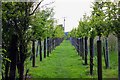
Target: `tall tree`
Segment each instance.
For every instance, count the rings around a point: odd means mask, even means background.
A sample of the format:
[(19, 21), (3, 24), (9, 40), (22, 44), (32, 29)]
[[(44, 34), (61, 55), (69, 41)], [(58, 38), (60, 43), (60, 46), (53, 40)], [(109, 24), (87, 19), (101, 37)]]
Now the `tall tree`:
[[(18, 49), (17, 52), (13, 52), (16, 53), (17, 61), (17, 65), (19, 65), (18, 70), (20, 80), (23, 80), (24, 66), (24, 61), (26, 60), (27, 56), (27, 45), (30, 40), (30, 35), (28, 35), (29, 23), (30, 17), (29, 19), (30, 15), (35, 14), (34, 13), (35, 10), (36, 12), (36, 10), (43, 0), (37, 5), (37, 6), (33, 12), (30, 14), (30, 11), (33, 4), (33, 2), (18, 2), (20, 3), (14, 2), (3, 2), (2, 7), (2, 13), (3, 11), (2, 16), (3, 16), (2, 18), (3, 26), (2, 24), (3, 32), (3, 43), (4, 47), (3, 48), (7, 50), (6, 57), (8, 57), (12, 60), (14, 60), (11, 58), (16, 56), (10, 56), (14, 54), (8, 54), (12, 52), (8, 50), (10, 49), (8, 48), (14, 47), (13, 50), (14, 48)], [(11, 37), (15, 34), (18, 38), (15, 39), (18, 39), (17, 43), (15, 45), (11, 44), (11, 40), (12, 40), (16, 37)], [(13, 80), (15, 79), (15, 76), (11, 76), (13, 75), (11, 74), (8, 76), (14, 79)], [(14, 68), (16, 68), (16, 65), (14, 65)], [(6, 75), (10, 72), (6, 72), (4, 73), (8, 73)], [(10, 69), (8, 68), (10, 67), (6, 68), (6, 69)], [(11, 61), (12, 64), (13, 61)], [(15, 74), (16, 73), (12, 74), (15, 75)], [(8, 71), (10, 70), (5, 70)], [(12, 70), (9, 71), (11, 72)], [(16, 51), (15, 49), (14, 51)], [(16, 59), (15, 57), (14, 59)]]
[(90, 30), (89, 33), (90, 40), (89, 38), (90, 48), (89, 46), (90, 50), (90, 75), (93, 75), (93, 69), (94, 61), (93, 63), (94, 51), (94, 39), (96, 35), (96, 33), (93, 22), (94, 22), (94, 20), (92, 16), (89, 23)]
[(97, 54), (98, 52), (97, 56), (97, 60), (98, 68), (97, 67), (98, 71), (98, 79), (102, 80), (102, 55), (101, 51), (102, 53), (101, 48), (101, 43), (102, 29), (103, 25), (101, 24), (103, 24), (104, 14), (102, 10), (103, 6), (103, 2), (95, 2), (93, 9), (92, 15), (93, 15), (96, 22), (94, 25), (96, 26), (94, 26), (97, 32), (98, 37), (99, 35), (99, 40), (97, 42)]

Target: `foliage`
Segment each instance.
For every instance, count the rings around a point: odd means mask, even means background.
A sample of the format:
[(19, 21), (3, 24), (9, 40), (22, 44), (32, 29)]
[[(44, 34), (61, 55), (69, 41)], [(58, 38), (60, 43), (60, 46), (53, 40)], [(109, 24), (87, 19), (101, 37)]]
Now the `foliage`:
[[(117, 4), (113, 4), (112, 7), (113, 12), (112, 15), (113, 15), (112, 19), (113, 25), (113, 29), (114, 31), (117, 36), (120, 35), (120, 8), (116, 6), (118, 5)], [(120, 0), (119, 3), (120, 5)]]
[(58, 26), (55, 27), (54, 32), (54, 37), (56, 38), (60, 38), (64, 37), (64, 32), (63, 27), (62, 27), (58, 25)]
[[(92, 9), (93, 9), (92, 13), (90, 17), (87, 17), (85, 13), (85, 15), (83, 15), (83, 20), (80, 20), (79, 23), (77, 30), (77, 32), (76, 36), (79, 37), (89, 36), (90, 37), (95, 37), (97, 35), (101, 37), (102, 35), (107, 36), (111, 33), (116, 32), (114, 33), (118, 34), (120, 33), (119, 29), (120, 31), (119, 27), (120, 29), (119, 25), (120, 23), (119, 19), (120, 20), (118, 16), (119, 14), (120, 8), (117, 7), (117, 4), (116, 4), (112, 2), (107, 2), (99, 1), (101, 2), (97, 2), (93, 3)], [(73, 33), (74, 32), (74, 28), (71, 32)]]
[(79, 21), (78, 29), (78, 33), (79, 37), (88, 37), (89, 31), (90, 30), (89, 21), (88, 22), (89, 18), (90, 17), (86, 16), (86, 14), (82, 16), (84, 17), (83, 20)]
[(104, 24), (106, 25), (102, 28), (104, 29), (103, 35), (107, 37), (108, 37), (109, 34), (113, 32), (112, 27), (113, 25), (112, 20), (113, 14), (112, 16), (113, 11), (111, 7), (113, 4), (112, 2), (104, 2), (103, 8), (104, 6), (105, 9), (103, 11), (105, 15)]
[[(30, 18), (29, 15), (30, 9), (32, 6), (33, 2), (18, 2), (20, 3), (16, 2), (3, 2), (2, 5), (2, 40), (3, 38), (2, 42), (3, 46), (1, 47), (3, 48), (7, 51), (3, 53), (5, 54), (4, 55), (5, 59), (3, 62), (4, 65), (5, 63), (9, 65), (6, 61), (4, 61), (9, 59), (7, 58), (12, 59), (13, 56), (10, 56), (14, 54), (15, 52), (16, 56), (14, 56), (17, 60), (17, 56), (21, 56), (20, 57), (17, 61), (21, 62), (24, 65), (24, 62), (28, 56), (27, 47), (28, 42), (29, 44), (30, 39), (29, 32), (31, 31), (28, 31), (29, 27), (29, 22)], [(17, 44), (11, 44), (14, 37), (11, 36), (16, 35), (18, 38), (18, 42), (15, 43)], [(11, 67), (7, 66), (5, 66), (7, 70), (9, 71), (2, 74), (8, 75), (8, 74), (5, 73), (9, 73), (13, 71), (14, 70), (10, 69), (11, 68), (13, 68), (10, 66)], [(13, 48), (17, 49), (16, 52), (11, 50)], [(11, 60), (11, 65), (12, 64), (12, 62), (15, 62)], [(7, 77), (13, 77), (9, 75), (9, 76)], [(16, 63), (15, 65), (14, 67), (16, 67)], [(14, 72), (16, 70), (15, 68)], [(24, 70), (24, 66), (23, 67)]]
[(75, 29), (71, 29), (73, 30), (69, 33), (70, 37), (78, 37), (78, 34), (79, 30), (78, 32), (76, 28), (73, 28)]
[(41, 39), (47, 38), (45, 37), (49, 36), (51, 35), (47, 33), (49, 32), (50, 34), (53, 26), (53, 22), (54, 22), (51, 18), (53, 14), (53, 9), (47, 9), (45, 10), (39, 11), (35, 13), (35, 15), (31, 17), (31, 21), (32, 31), (34, 38), (38, 40), (38, 39), (42, 38)]
[(103, 31), (103, 27), (105, 27), (104, 24), (105, 20), (104, 22), (105, 16), (105, 15), (103, 11), (103, 4), (105, 3), (101, 2), (95, 2), (93, 8), (92, 14), (94, 21), (93, 25), (94, 25), (96, 31), (98, 36), (102, 36)]
[(92, 38), (96, 37), (97, 34), (94, 26), (95, 26), (94, 23), (95, 23), (94, 16), (91, 16), (90, 19), (89, 24), (90, 28), (88, 36)]

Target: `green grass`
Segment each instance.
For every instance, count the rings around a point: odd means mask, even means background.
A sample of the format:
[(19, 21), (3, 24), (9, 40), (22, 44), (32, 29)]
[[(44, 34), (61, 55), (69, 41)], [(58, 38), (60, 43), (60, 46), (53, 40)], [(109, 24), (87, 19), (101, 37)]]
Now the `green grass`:
[[(83, 65), (83, 61), (79, 55), (78, 57), (76, 50), (75, 52), (75, 48), (70, 44), (70, 42), (65, 40), (65, 41), (52, 52), (52, 54), (50, 54), (50, 57), (48, 57), (41, 62), (39, 60), (39, 55), (36, 59), (36, 67), (31, 67), (32, 62), (30, 61), (29, 60), (28, 67), (30, 69), (29, 74), (33, 78), (97, 78), (97, 58), (94, 58), (94, 72), (93, 76), (90, 76), (89, 73), (89, 64), (87, 65)], [(109, 69), (105, 69), (104, 61), (104, 57), (103, 60), (103, 77), (106, 78), (117, 78), (118, 74), (117, 73), (117, 54), (113, 53), (110, 56), (110, 62), (111, 68)], [(89, 63), (89, 60), (88, 61)]]
[(2, 79), (2, 75), (0, 73), (0, 80)]

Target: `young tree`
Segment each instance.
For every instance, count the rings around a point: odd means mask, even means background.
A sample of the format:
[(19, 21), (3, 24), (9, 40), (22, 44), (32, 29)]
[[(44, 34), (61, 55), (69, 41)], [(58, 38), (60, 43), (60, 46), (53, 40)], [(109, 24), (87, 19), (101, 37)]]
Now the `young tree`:
[[(120, 80), (120, 0), (118, 3), (114, 3), (113, 7), (112, 5), (113, 14), (112, 12), (113, 15), (112, 20), (113, 26), (113, 30), (118, 39), (118, 79)], [(118, 4), (118, 5), (117, 6), (117, 4)]]
[(104, 25), (103, 30), (104, 30), (103, 34), (105, 37), (105, 60), (106, 68), (109, 68), (110, 67), (109, 54), (108, 44), (109, 46), (108, 42), (108, 38), (109, 34), (113, 32), (112, 27), (113, 26), (112, 22), (112, 18), (113, 14), (112, 16), (113, 11), (111, 6), (114, 4), (111, 2), (104, 2), (104, 6), (103, 4), (104, 8), (107, 8), (102, 10), (105, 10), (103, 11), (104, 13), (105, 15), (106, 13), (104, 21)]
[(89, 25), (90, 27), (89, 22), (89, 18), (86, 14), (84, 15), (83, 16), (83, 20), (84, 24), (82, 28), (83, 30), (82, 34), (83, 32), (85, 40), (85, 42), (84, 40), (85, 44), (85, 49), (84, 47), (85, 53), (85, 65), (89, 64), (87, 62), (88, 49), (88, 43), (87, 42), (90, 29)]
[(94, 16), (94, 20), (97, 22), (93, 25), (96, 25), (93, 27), (95, 27), (98, 37), (99, 35), (99, 40), (97, 42), (97, 51), (98, 55), (97, 53), (98, 64), (97, 62), (98, 66), (98, 79), (102, 80), (102, 59), (101, 46), (101, 42), (102, 30), (103, 24), (102, 26), (103, 22), (104, 16), (103, 18), (104, 14), (102, 10), (103, 5), (102, 1), (101, 3), (99, 2), (95, 2), (93, 9), (93, 13), (91, 14)]
[[(29, 29), (29, 20), (30, 20), (30, 16), (33, 15), (36, 10), (43, 0), (40, 1), (40, 3), (37, 5), (37, 7), (34, 9), (32, 13), (29, 12), (31, 11), (31, 8), (33, 4), (33, 2), (23, 2), (22, 4), (20, 1), (18, 4), (17, 2), (3, 2), (3, 4), (2, 4), (2, 15), (3, 17), (2, 17), (2, 22), (3, 22), (3, 24), (2, 27), (3, 29), (2, 30), (3, 30), (3, 34), (2, 35), (3, 35), (3, 45), (5, 46), (3, 48), (7, 50), (6, 57), (10, 58), (11, 59), (11, 63), (13, 63), (13, 66), (12, 66), (12, 64), (10, 66), (8, 66), (9, 65), (9, 63), (6, 64), (6, 70), (5, 71), (7, 71), (5, 72), (6, 74), (5, 74), (6, 75), (5, 77), (6, 77), (7, 80), (7, 77), (10, 77), (12, 80), (15, 80), (15, 71), (16, 71), (16, 66), (18, 66), (17, 68), (18, 68), (19, 78), (20, 78), (20, 80), (23, 80), (23, 73), (24, 73), (24, 63), (28, 55), (27, 53), (29, 52), (27, 51), (27, 45), (29, 43), (30, 40), (30, 36), (26, 34), (28, 34), (28, 29)], [(17, 43), (13, 45), (11, 40), (17, 41)], [(13, 63), (15, 59), (17, 59), (17, 64), (15, 64)], [(16, 54), (16, 56), (12, 56), (13, 54), (10, 54), (10, 53), (15, 53)], [(8, 75), (9, 72), (9, 69), (10, 69), (10, 73), (14, 73), (14, 74), (10, 74)], [(10, 50), (12, 46), (12, 49), (16, 49), (16, 50), (12, 50), (12, 51)], [(14, 69), (10, 69), (10, 68), (14, 66)], [(13, 37), (15, 35), (16, 37)], [(13, 57), (15, 58), (13, 59)], [(17, 39), (15, 40), (15, 39)], [(18, 50), (17, 49), (18, 49)], [(17, 51), (16, 51), (17, 50)], [(11, 67), (10, 66), (11, 66)]]
[(93, 68), (94, 62), (93, 64), (94, 51), (94, 39), (96, 35), (96, 30), (95, 32), (94, 24), (92, 24), (96, 21), (94, 21), (94, 17), (92, 15), (89, 22), (90, 32), (89, 30), (89, 35), (90, 39), (89, 37), (90, 49), (90, 75), (93, 75)]
[[(3, 15), (2, 13), (3, 17), (2, 19), (3, 21), (3, 35), (2, 33), (3, 37), (3, 43), (4, 47), (2, 48), (5, 48), (7, 50), (8, 54), (5, 55), (11, 59), (11, 63), (15, 61), (13, 59), (13, 57), (17, 60), (17, 63), (19, 62), (19, 66), (21, 67), (18, 68), (19, 74), (20, 79), (23, 79), (24, 67), (24, 62), (26, 58), (26, 53), (27, 53), (26, 49), (27, 49), (26, 45), (28, 41), (26, 38), (26, 35), (25, 34), (28, 28), (28, 26), (29, 22), (28, 24), (29, 17), (27, 15), (29, 14), (30, 8), (32, 4), (33, 3), (19, 3), (13, 2), (7, 3), (7, 2), (2, 4), (3, 9), (2, 7)], [(10, 68), (13, 67), (14, 65), (14, 69), (10, 69), (10, 72), (11, 73), (15, 73), (12, 75), (11, 74), (9, 76), (12, 80), (12, 78), (15, 79), (15, 74), (16, 68), (15, 68), (17, 64), (12, 63), (14, 64), (13, 65), (12, 67), (12, 64), (11, 64)], [(18, 49), (19, 47), (19, 50), (15, 51), (17, 50), (13, 50), (13, 52), (9, 49), (11, 49), (11, 47)], [(17, 43), (15, 44), (11, 44), (12, 41), (11, 40), (17, 41)], [(16, 56), (11, 56), (14, 55), (9, 53), (15, 53), (16, 55)], [(6, 72), (6, 77), (8, 77), (8, 72)], [(11, 36), (14, 36), (15, 34), (17, 38)], [(19, 60), (17, 57), (17, 56), (20, 56)], [(5, 69), (9, 69), (9, 65), (8, 68)], [(7, 46), (4, 45), (9, 45)], [(5, 70), (8, 71), (9, 71), (9, 70)]]
[[(36, 12), (35, 16), (31, 17), (32, 19), (31, 23), (33, 32), (34, 32), (35, 39), (39, 41), (40, 45), (39, 44), (40, 48), (40, 61), (42, 61), (42, 40), (45, 39), (44, 44), (45, 42), (44, 46), (46, 45), (45, 41), (46, 43), (47, 31), (49, 29), (48, 25), (49, 26), (48, 24), (54, 23), (50, 21), (52, 20), (50, 20), (53, 14), (53, 9), (47, 8), (48, 9)], [(47, 57), (45, 56), (46, 54), (44, 50), (44, 52), (44, 57)], [(45, 47), (44, 48), (45, 50)]]
[[(81, 41), (80, 39), (81, 43), (80, 41), (81, 44), (80, 45), (81, 51), (83, 58), (85, 61), (85, 65), (87, 65), (87, 56), (88, 52), (87, 45), (87, 37), (88, 39), (87, 35), (88, 37), (88, 32), (89, 32), (87, 23), (88, 23), (86, 18), (88, 17), (86, 16), (85, 14), (82, 22), (82, 19), (79, 23), (78, 28), (78, 34), (81, 35)], [(84, 53), (85, 51), (85, 55)], [(83, 41), (84, 40), (86, 41)]]
[(54, 34), (55, 39), (56, 38), (60, 38), (64, 37), (64, 32), (63, 27), (62, 27), (58, 25), (58, 26), (55, 27)]
[(78, 32), (77, 32), (80, 39), (80, 53), (82, 57), (83, 61), (85, 59), (84, 50), (84, 33), (85, 35), (84, 30), (84, 22), (82, 21), (80, 21), (78, 27)]

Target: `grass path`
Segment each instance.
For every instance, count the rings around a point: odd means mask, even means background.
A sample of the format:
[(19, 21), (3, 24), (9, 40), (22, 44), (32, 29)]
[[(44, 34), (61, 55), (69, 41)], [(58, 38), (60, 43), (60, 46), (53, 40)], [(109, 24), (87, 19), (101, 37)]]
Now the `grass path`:
[[(56, 48), (50, 55), (50, 57), (48, 57), (41, 62), (39, 60), (39, 55), (36, 59), (36, 66), (38, 67), (31, 67), (32, 62), (30, 61), (28, 64), (28, 68), (30, 69), (29, 73), (32, 78), (97, 78), (97, 60), (95, 57), (94, 62), (94, 75), (92, 76), (89, 75), (89, 65), (85, 66), (84, 64), (83, 66), (83, 61), (80, 56), (79, 57), (75, 49), (70, 43), (69, 41), (64, 40), (62, 44), (61, 42), (61, 45), (57, 47)], [(110, 56), (110, 60), (111, 68), (109, 69), (105, 69), (104, 60), (104, 58), (102, 58), (103, 66), (103, 77), (106, 78), (116, 78), (118, 76), (117, 71), (118, 71), (117, 68), (117, 55), (114, 53), (113, 52)], [(88, 61), (89, 63), (89, 58)]]
[(80, 65), (82, 64), (82, 60), (81, 60), (79, 55), (78, 57), (76, 50), (75, 52), (75, 48), (71, 45), (69, 41), (63, 41), (63, 43), (55, 49), (52, 53), (51, 55), (50, 53), (50, 57), (48, 57), (41, 62), (39, 61), (39, 57), (38, 57), (36, 62), (36, 66), (39, 66), (34, 68), (31, 67), (30, 70), (29, 74), (30, 74), (35, 78), (80, 78), (85, 77), (84, 74), (85, 76), (85, 72), (87, 67), (83, 66), (85, 65)]

